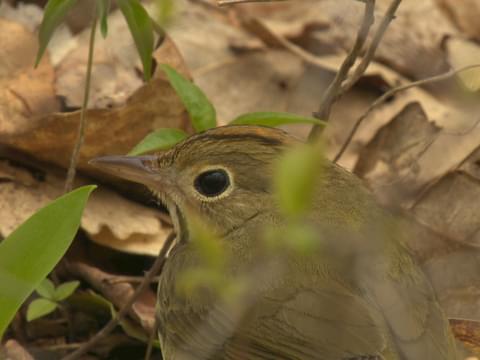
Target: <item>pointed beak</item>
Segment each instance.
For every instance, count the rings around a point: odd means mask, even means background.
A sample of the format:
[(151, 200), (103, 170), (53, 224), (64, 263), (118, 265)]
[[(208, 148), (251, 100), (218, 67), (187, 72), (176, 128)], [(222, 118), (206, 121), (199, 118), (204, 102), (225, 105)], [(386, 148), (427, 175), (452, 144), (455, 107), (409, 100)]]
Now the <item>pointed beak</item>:
[(95, 166), (107, 173), (128, 180), (149, 186), (153, 186), (160, 177), (157, 164), (157, 157), (152, 155), (147, 156), (106, 156), (95, 158), (89, 161), (89, 164)]

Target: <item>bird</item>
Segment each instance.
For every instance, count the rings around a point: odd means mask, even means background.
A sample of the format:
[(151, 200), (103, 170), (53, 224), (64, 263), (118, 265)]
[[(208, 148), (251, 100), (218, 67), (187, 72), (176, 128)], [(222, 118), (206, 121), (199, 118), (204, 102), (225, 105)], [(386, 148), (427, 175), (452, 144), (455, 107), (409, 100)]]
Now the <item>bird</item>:
[[(275, 165), (289, 150), (302, 145), (302, 141), (278, 128), (247, 125), (217, 127), (192, 135), (168, 150), (149, 155), (133, 156), (110, 155), (93, 159), (92, 164), (112, 174), (147, 186), (169, 211), (177, 236), (161, 273), (158, 288), (157, 317), (159, 325), (159, 338), (164, 360), (264, 359), (307, 360), (398, 360), (402, 359), (437, 360), (458, 358), (455, 342), (446, 317), (426, 276), (415, 262), (405, 243), (408, 232), (400, 226), (396, 215), (383, 208), (359, 178), (340, 166), (325, 159), (318, 163), (318, 171), (309, 209), (304, 216), (304, 223), (315, 229), (317, 247), (307, 255), (291, 250), (274, 251), (262, 242), (266, 228), (281, 229), (276, 232), (288, 234), (288, 221), (279, 207), (274, 187)], [(226, 261), (220, 275), (226, 285), (242, 281), (245, 289), (228, 301), (215, 290), (204, 286), (187, 293), (178, 286), (179, 276), (187, 269), (194, 269), (204, 261), (201, 249), (196, 244), (195, 223), (199, 218), (211, 227), (221, 243)]]

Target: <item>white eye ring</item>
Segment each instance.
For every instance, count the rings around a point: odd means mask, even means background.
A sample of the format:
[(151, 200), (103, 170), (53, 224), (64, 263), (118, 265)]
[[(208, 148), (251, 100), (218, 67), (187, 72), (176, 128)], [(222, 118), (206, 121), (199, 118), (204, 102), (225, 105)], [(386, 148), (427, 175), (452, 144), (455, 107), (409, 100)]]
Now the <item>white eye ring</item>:
[(193, 183), (193, 190), (196, 197), (203, 201), (209, 202), (221, 199), (229, 195), (233, 189), (233, 177), (231, 172), (226, 168), (222, 166), (209, 166), (201, 169), (198, 173)]

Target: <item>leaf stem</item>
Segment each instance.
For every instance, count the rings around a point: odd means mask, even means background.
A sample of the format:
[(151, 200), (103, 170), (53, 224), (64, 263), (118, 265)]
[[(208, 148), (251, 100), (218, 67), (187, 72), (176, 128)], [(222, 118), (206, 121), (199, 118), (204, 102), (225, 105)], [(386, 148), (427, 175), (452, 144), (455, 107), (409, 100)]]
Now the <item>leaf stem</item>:
[(96, 30), (98, 19), (96, 12), (95, 14), (90, 34), (88, 58), (86, 72), (86, 76), (83, 101), (80, 116), (80, 120), (75, 145), (72, 153), (65, 183), (64, 192), (66, 193), (72, 190), (81, 148), (84, 142), (87, 119), (87, 110), (90, 92), (94, 49)]

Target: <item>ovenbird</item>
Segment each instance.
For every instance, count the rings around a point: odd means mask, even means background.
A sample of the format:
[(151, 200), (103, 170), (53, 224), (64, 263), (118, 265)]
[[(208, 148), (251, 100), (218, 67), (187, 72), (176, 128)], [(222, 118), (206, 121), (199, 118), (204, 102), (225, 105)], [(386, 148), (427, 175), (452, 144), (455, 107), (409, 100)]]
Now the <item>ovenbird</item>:
[[(340, 167), (325, 160), (321, 163), (311, 208), (305, 218), (316, 229), (318, 248), (306, 256), (291, 250), (269, 257), (269, 249), (261, 241), (265, 227), (283, 227), (286, 221), (276, 202), (273, 192), (273, 167), (282, 153), (301, 142), (281, 130), (255, 126), (228, 126), (212, 129), (190, 137), (164, 153), (139, 157), (111, 156), (96, 159), (92, 162), (109, 172), (149, 187), (168, 208), (178, 236), (164, 267), (159, 284), (158, 304), (159, 336), (165, 360), (190, 359), (404, 359), (456, 359), (455, 344), (446, 319), (425, 276), (410, 256), (402, 241), (406, 233), (397, 226), (395, 218), (377, 204), (358, 178)], [(180, 273), (203, 261), (191, 226), (193, 217), (203, 219), (215, 229), (230, 260), (221, 276), (231, 283), (247, 277), (248, 291), (240, 292), (236, 302), (227, 301), (207, 287), (187, 294), (176, 285)]]

